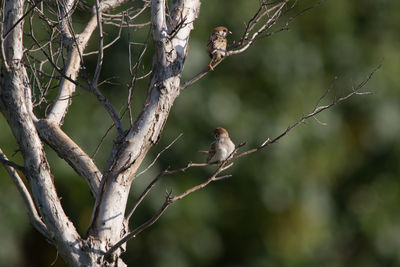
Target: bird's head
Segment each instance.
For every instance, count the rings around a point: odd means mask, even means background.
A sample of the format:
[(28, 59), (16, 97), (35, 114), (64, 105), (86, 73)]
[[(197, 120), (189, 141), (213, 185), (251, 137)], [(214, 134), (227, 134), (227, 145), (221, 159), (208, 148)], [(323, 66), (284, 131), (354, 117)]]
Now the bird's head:
[(229, 137), (229, 135), (226, 129), (225, 129), (221, 127), (217, 127), (214, 131), (213, 133), (215, 138), (218, 139), (221, 137)]
[(232, 32), (227, 29), (227, 28), (223, 26), (219, 26), (219, 27), (214, 28), (213, 33), (217, 34), (223, 37), (225, 37), (229, 34), (232, 34)]

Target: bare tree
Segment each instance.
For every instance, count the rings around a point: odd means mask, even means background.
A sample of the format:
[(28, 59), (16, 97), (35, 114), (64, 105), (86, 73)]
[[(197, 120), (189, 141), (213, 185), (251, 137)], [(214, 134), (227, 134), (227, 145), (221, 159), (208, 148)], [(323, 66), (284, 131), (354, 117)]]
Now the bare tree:
[[(205, 76), (210, 70), (206, 68), (185, 82), (180, 79), (188, 49), (189, 36), (200, 11), (200, 0), (173, 0), (170, 6), (163, 0), (146, 0), (133, 4), (125, 0), (96, 0), (92, 7), (84, 1), (73, 0), (44, 1), (40, 0), (4, 0), (1, 9), (1, 68), (0, 108), (16, 140), (24, 161), (23, 167), (9, 160), (0, 149), (0, 159), (24, 199), (32, 225), (56, 248), (65, 262), (72, 266), (126, 266), (119, 256), (125, 251), (125, 243), (158, 220), (169, 205), (214, 182), (231, 176), (222, 172), (230, 168), (235, 160), (268, 147), (304, 121), (352, 96), (369, 93), (360, 91), (376, 71), (371, 72), (368, 77), (346, 95), (335, 98), (327, 105), (320, 105), (320, 100), (311, 112), (300, 119), (275, 138), (266, 140), (257, 147), (240, 153), (238, 151), (245, 144), (239, 144), (229, 158), (217, 166), (213, 174), (204, 182), (193, 187), (178, 195), (168, 193), (158, 212), (146, 222), (132, 230), (128, 226), (129, 220), (143, 200), (157, 182), (164, 176), (182, 172), (193, 167), (203, 167), (209, 164), (189, 162), (186, 166), (175, 170), (167, 169), (157, 175), (135, 202), (131, 210), (126, 210), (130, 188), (136, 177), (150, 168), (164, 151), (170, 147), (177, 139), (161, 151), (148, 167), (138, 174), (138, 170), (151, 147), (157, 144), (175, 100), (183, 90)], [(123, 29), (149, 27), (155, 49), (151, 72), (140, 76), (138, 70), (142, 65), (142, 59), (147, 50), (147, 43), (140, 44), (143, 49), (136, 62), (130, 62), (131, 79), (128, 89), (129, 96), (124, 111), (120, 115), (99, 89), (102, 84), (99, 80), (102, 68), (104, 51), (118, 41)], [(102, 172), (90, 156), (61, 129), (76, 89), (90, 91), (108, 113), (116, 130), (113, 147)], [(52, 172), (42, 145), (44, 141), (86, 181), (95, 200), (91, 221), (85, 237), (79, 235), (73, 223), (66, 215), (56, 192)], [(227, 57), (244, 52), (251, 47), (256, 40), (286, 30), (295, 17), (308, 10), (307, 8), (289, 18), (287, 14), (292, 10), (295, 3), (287, 0), (273, 2), (261, 1), (259, 8), (245, 26), (242, 37), (230, 45)], [(150, 76), (148, 92), (139, 115), (134, 121), (131, 108), (132, 96), (136, 81)], [(77, 9), (90, 10), (92, 14), (80, 33), (75, 32), (73, 20), (74, 13)], [(104, 24), (116, 26), (120, 34), (111, 42), (104, 44)], [(95, 69), (87, 70), (84, 58), (94, 54), (98, 55)], [(33, 111), (52, 102), (50, 108), (44, 117), (38, 118)], [(37, 23), (43, 24), (48, 36), (43, 40), (37, 38)], [(89, 41), (95, 37), (98, 41), (98, 50), (90, 52), (86, 51)], [(58, 88), (58, 95), (54, 100), (47, 94), (52, 87)], [(145, 17), (151, 13), (150, 21), (143, 23), (135, 23), (140, 18)], [(129, 116), (129, 126), (123, 125), (122, 116)], [(21, 176), (25, 176), (29, 183), (25, 184)], [(331, 88), (320, 98), (325, 98)], [(84, 82), (78, 82), (79, 75)], [(90, 70), (94, 74), (88, 78)]]

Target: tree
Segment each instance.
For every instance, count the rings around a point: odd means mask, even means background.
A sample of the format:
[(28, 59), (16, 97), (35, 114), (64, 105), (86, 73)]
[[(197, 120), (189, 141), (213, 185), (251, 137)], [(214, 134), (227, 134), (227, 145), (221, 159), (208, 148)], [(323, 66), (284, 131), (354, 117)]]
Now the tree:
[[(157, 144), (175, 100), (182, 91), (209, 73), (208, 67), (185, 82), (180, 81), (186, 56), (189, 51), (188, 43), (193, 24), (200, 11), (200, 0), (175, 0), (169, 7), (164, 0), (143, 1), (139, 7), (126, 1), (109, 0), (96, 2), (91, 6), (84, 2), (70, 0), (53, 3), (45, 1), (27, 2), (19, 1), (5, 1), (2, 10), (1, 46), (2, 58), (2, 70), (0, 100), (0, 108), (10, 127), (17, 142), (24, 161), (23, 166), (10, 161), (1, 151), (1, 160), (25, 200), (32, 224), (51, 244), (55, 245), (62, 258), (71, 266), (124, 266), (120, 256), (127, 241), (154, 223), (171, 204), (206, 186), (212, 182), (226, 178), (231, 175), (221, 173), (230, 168), (235, 160), (265, 148), (274, 143), (309, 118), (355, 95), (368, 93), (360, 91), (369, 80), (374, 72), (346, 95), (335, 98), (327, 105), (317, 104), (313, 110), (272, 140), (268, 138), (257, 147), (243, 152), (237, 151), (245, 144), (239, 144), (227, 160), (218, 166), (212, 175), (205, 181), (176, 195), (169, 191), (158, 212), (146, 222), (132, 230), (128, 228), (129, 219), (152, 188), (163, 176), (185, 171), (190, 168), (207, 166), (208, 164), (191, 162), (179, 169), (166, 169), (154, 178), (135, 203), (131, 210), (127, 211), (128, 196), (132, 183), (139, 174), (138, 170), (151, 147)], [(120, 115), (100, 90), (104, 50), (115, 42), (104, 44), (104, 24), (116, 25), (120, 32), (125, 28), (136, 27), (151, 27), (154, 54), (148, 91), (139, 116), (133, 121), (131, 106), (135, 84), (140, 78), (137, 71), (142, 64), (142, 57), (148, 50), (145, 42), (139, 59), (130, 66), (131, 78), (128, 88), (128, 98), (125, 110)], [(96, 97), (112, 119), (115, 130), (114, 145), (102, 172), (93, 160), (61, 128), (77, 88), (88, 91)], [(67, 217), (57, 194), (50, 166), (43, 148), (43, 143), (47, 144), (81, 176), (85, 179), (95, 200), (91, 221), (85, 238), (79, 235), (72, 221)], [(256, 40), (286, 30), (293, 19), (305, 12), (307, 8), (289, 18), (284, 17), (292, 10), (295, 3), (288, 1), (261, 2), (259, 8), (248, 22), (240, 39), (232, 43), (229, 49), (229, 56), (245, 52)], [(84, 62), (89, 41), (98, 38), (97, 63), (94, 69), (89, 69)], [(79, 8), (91, 10), (91, 16), (80, 33), (76, 33), (73, 16)], [(48, 113), (40, 116), (33, 111), (39, 110), (50, 100), (54, 101)], [(47, 28), (46, 38), (38, 38), (39, 31), (36, 27), (38, 21)], [(148, 23), (134, 24), (139, 17), (147, 15), (150, 10), (151, 18)], [(54, 86), (58, 87), (58, 96), (52, 96), (48, 89)], [(30, 191), (21, 177), (21, 173), (29, 181)], [(122, 116), (129, 117), (128, 125), (123, 125)], [(331, 91), (329, 87), (321, 100)], [(149, 167), (157, 160), (157, 156)]]

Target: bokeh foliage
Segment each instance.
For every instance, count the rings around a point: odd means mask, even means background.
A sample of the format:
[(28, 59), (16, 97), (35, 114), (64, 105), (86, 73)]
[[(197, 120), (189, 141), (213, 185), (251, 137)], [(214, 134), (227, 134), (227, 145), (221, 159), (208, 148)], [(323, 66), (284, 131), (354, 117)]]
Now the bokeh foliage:
[[(383, 61), (383, 66), (366, 87), (375, 95), (356, 97), (319, 115), (317, 119), (326, 125), (312, 119), (266, 150), (241, 159), (231, 168), (232, 178), (213, 184), (170, 207), (162, 218), (153, 226), (128, 243), (128, 251), (123, 257), (129, 266), (179, 267), (228, 266), (400, 266), (400, 163), (400, 90), (400, 36), (398, 31), (400, 2), (392, 0), (328, 0), (298, 18), (290, 25), (290, 29), (259, 41), (244, 54), (230, 57), (199, 82), (183, 91), (174, 106), (159, 144), (150, 152), (144, 165), (148, 164), (160, 150), (182, 132), (184, 136), (163, 155), (154, 167), (133, 184), (131, 204), (152, 177), (167, 167), (180, 167), (191, 161), (205, 160), (197, 151), (207, 149), (212, 139), (211, 132), (217, 125), (227, 128), (235, 142), (247, 141), (247, 148), (256, 145), (268, 137), (274, 137), (312, 109), (327, 87), (334, 82), (335, 95), (343, 95)], [(0, 266), (48, 266), (56, 257), (56, 252), (29, 224), (22, 200), (5, 171), (0, 168), (0, 193)], [(223, 24), (233, 31), (232, 38), (239, 39), (246, 22), (257, 8), (258, 0), (204, 1), (190, 41), (190, 48), (183, 76), (187, 80), (208, 63), (205, 45), (210, 29)], [(91, 155), (111, 122), (106, 112), (89, 93), (78, 90), (63, 128), (80, 145)], [(83, 235), (89, 222), (93, 200), (84, 181), (50, 149), (46, 147), (58, 191), (67, 213)], [(114, 77), (120, 85), (105, 85), (100, 88), (119, 110), (126, 101), (128, 77), (127, 45), (128, 35), (124, 30), (121, 42), (106, 51), (102, 78)], [(148, 219), (161, 205), (166, 189), (179, 192), (206, 179), (215, 167), (192, 169), (181, 175), (165, 177), (133, 218), (133, 227)], [(0, 145), (10, 159), (21, 162), (16, 145), (5, 120), (1, 117)], [(138, 81), (134, 94), (134, 115), (138, 114), (149, 80)], [(102, 167), (112, 144), (113, 132), (106, 140), (94, 159)], [(130, 37), (145, 41), (149, 33), (148, 28), (130, 33)], [(89, 74), (93, 75), (96, 56), (86, 59)], [(311, 1), (298, 1), (297, 11), (315, 3)], [(117, 34), (115, 28), (105, 27), (109, 41)], [(151, 68), (151, 54), (147, 54), (144, 73)], [(83, 11), (76, 27), (81, 28), (86, 19)], [(97, 43), (94, 39), (88, 50), (95, 50)], [(65, 266), (59, 258), (54, 266)], [(141, 52), (137, 46), (134, 56)]]

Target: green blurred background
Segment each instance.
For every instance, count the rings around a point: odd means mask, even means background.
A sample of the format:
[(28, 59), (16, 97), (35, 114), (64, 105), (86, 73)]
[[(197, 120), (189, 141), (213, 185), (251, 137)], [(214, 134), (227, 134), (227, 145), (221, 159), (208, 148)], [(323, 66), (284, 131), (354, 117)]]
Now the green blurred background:
[[(167, 167), (182, 167), (189, 161), (201, 162), (205, 159), (196, 151), (207, 149), (212, 140), (211, 131), (218, 126), (226, 127), (235, 143), (247, 141), (246, 149), (256, 146), (268, 137), (273, 138), (312, 109), (326, 89), (334, 81), (334, 95), (344, 95), (382, 62), (382, 67), (364, 89), (376, 94), (356, 97), (319, 115), (317, 120), (311, 119), (265, 150), (237, 161), (229, 171), (234, 177), (213, 184), (172, 205), (156, 224), (128, 243), (128, 251), (122, 257), (129, 266), (172, 267), (235, 266), (400, 266), (400, 144), (399, 140), (400, 126), (400, 33), (400, 2), (393, 0), (328, 0), (298, 18), (290, 25), (290, 29), (259, 41), (245, 53), (230, 57), (200, 81), (183, 91), (175, 103), (159, 144), (151, 150), (143, 165), (148, 165), (159, 151), (182, 132), (180, 140), (162, 156), (154, 167), (133, 184), (130, 206), (153, 176)], [(57, 257), (56, 251), (31, 227), (21, 197), (4, 170), (0, 167), (0, 266), (49, 266)], [(255, 13), (259, 0), (202, 1), (201, 12), (190, 39), (190, 48), (183, 75), (185, 81), (205, 67), (209, 60), (205, 50), (205, 44), (212, 27), (226, 25), (233, 33), (231, 41), (239, 38), (244, 29), (244, 23)], [(91, 155), (111, 122), (105, 111), (93, 96), (79, 89), (62, 128)], [(86, 183), (50, 149), (46, 147), (59, 195), (67, 213), (83, 235), (89, 222), (93, 202)], [(148, 32), (147, 28), (127, 33), (126, 29), (119, 44), (106, 50), (102, 78), (113, 77), (120, 85), (105, 84), (101, 89), (119, 111), (127, 100), (128, 66), (128, 38), (145, 41)], [(130, 228), (137, 226), (152, 216), (163, 202), (166, 189), (178, 193), (205, 180), (216, 167), (189, 169), (183, 174), (165, 177), (136, 212)], [(21, 163), (16, 144), (4, 119), (0, 116), (0, 146), (11, 159)], [(148, 80), (140, 80), (134, 91), (134, 116), (138, 114), (148, 86)], [(95, 158), (101, 170), (110, 150), (115, 132), (111, 132)], [(86, 12), (78, 11), (74, 26), (78, 32), (87, 20)], [(97, 56), (85, 59), (88, 75), (93, 75)], [(298, 1), (298, 5), (286, 18), (311, 5), (315, 1)], [(141, 73), (151, 68), (151, 44)], [(108, 42), (118, 34), (115, 28), (105, 26)], [(142, 48), (133, 45), (133, 61)], [(87, 51), (95, 50), (97, 42), (94, 38)], [(59, 257), (54, 266), (65, 266)], [(333, 99), (331, 93), (323, 104)]]

